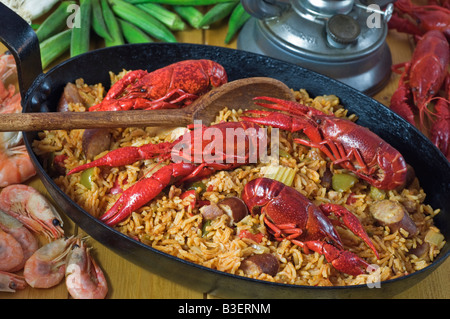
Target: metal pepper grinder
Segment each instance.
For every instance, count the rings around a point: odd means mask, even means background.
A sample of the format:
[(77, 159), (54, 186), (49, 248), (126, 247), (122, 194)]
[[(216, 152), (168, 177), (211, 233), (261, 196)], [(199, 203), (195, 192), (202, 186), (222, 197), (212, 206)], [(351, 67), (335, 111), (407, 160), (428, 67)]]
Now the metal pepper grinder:
[(237, 45), (238, 49), (266, 55), (297, 64), (343, 82), (369, 95), (373, 95), (383, 88), (390, 76), (392, 60), (390, 51), (385, 41), (388, 29), (387, 24), (392, 14), (393, 5), (385, 0), (240, 0), (246, 11), (252, 16), (244, 26), (239, 35)]

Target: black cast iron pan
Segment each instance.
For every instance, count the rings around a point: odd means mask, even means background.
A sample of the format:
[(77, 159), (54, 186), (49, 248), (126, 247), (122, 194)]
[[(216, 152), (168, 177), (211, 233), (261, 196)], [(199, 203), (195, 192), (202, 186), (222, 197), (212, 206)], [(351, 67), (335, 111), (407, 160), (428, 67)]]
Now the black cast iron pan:
[(344, 106), (359, 117), (358, 124), (369, 128), (399, 150), (414, 168), (422, 186), (427, 194), (426, 203), (443, 210), (434, 220), (448, 241), (432, 265), (411, 275), (381, 283), (381, 288), (369, 288), (364, 285), (348, 287), (312, 287), (277, 284), (248, 279), (205, 268), (163, 253), (142, 244), (120, 233), (98, 221), (83, 210), (61, 191), (47, 174), (31, 147), (33, 140), (37, 138), (37, 132), (24, 132), (26, 146), (35, 165), (39, 176), (50, 194), (65, 214), (95, 239), (118, 254), (152, 272), (196, 290), (224, 297), (265, 298), (346, 298), (385, 297), (394, 295), (410, 287), (424, 278), (439, 266), (449, 255), (450, 223), (450, 164), (440, 152), (419, 131), (381, 104), (361, 93), (339, 82), (298, 66), (261, 55), (219, 47), (189, 44), (173, 44), (157, 43), (121, 46), (93, 51), (65, 61), (44, 74), (41, 67), (39, 47), (34, 33), (26, 23), (11, 11), (0, 4), (1, 27), (0, 38), (15, 57), (17, 61), (22, 99), (23, 112), (54, 112), (60, 96), (66, 83), (82, 78), (89, 84), (100, 83), (109, 84), (109, 71), (118, 72), (124, 69), (146, 69), (150, 71), (180, 60), (191, 59), (211, 59), (223, 65), (228, 73), (230, 81), (241, 78), (260, 76), (276, 78), (294, 89), (305, 88), (312, 96), (335, 94), (340, 98)]

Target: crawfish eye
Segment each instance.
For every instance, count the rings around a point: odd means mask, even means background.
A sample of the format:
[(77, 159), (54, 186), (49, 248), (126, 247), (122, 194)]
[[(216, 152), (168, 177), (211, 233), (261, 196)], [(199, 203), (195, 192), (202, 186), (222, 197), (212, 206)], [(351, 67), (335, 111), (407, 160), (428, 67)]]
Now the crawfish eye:
[(55, 219), (52, 220), (52, 224), (55, 226), (59, 226), (60, 225), (60, 221), (59, 220), (55, 218)]
[(322, 120), (320, 119), (316, 119), (316, 123), (319, 124), (321, 124)]
[(146, 89), (145, 88), (141, 88), (140, 91), (142, 93), (146, 93)]

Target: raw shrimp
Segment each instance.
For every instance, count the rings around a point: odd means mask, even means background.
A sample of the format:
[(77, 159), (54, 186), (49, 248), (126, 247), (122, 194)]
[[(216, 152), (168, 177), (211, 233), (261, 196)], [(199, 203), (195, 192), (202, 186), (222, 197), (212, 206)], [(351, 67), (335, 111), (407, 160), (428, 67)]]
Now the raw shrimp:
[(25, 279), (24, 281), (24, 277), (16, 275), (11, 273), (5, 272), (0, 271), (0, 292), (14, 292), (19, 289), (25, 289), (27, 285)]
[(35, 175), (36, 171), (30, 159), (25, 147), (22, 143), (22, 132), (0, 132), (0, 187), (5, 187), (12, 184), (22, 183)]
[(0, 81), (4, 83), (8, 82), (8, 81), (11, 76), (17, 75), (17, 70), (15, 61), (13, 55), (9, 54), (4, 54), (0, 55)]
[(17, 219), (30, 229), (35, 232), (44, 234), (49, 239), (53, 238), (54, 239), (60, 238), (64, 235), (63, 222), (57, 211), (46, 199), (42, 194), (32, 187), (27, 185), (18, 184), (16, 185), (10, 185), (4, 188), (0, 194), (0, 209)]
[(0, 271), (10, 271), (14, 270), (23, 262), (24, 256), (22, 248), (15, 238), (11, 235), (1, 230), (0, 231)]
[(10, 148), (6, 148), (0, 149), (0, 187), (5, 187), (9, 185), (20, 183), (24, 182), (32, 177), (37, 173), (30, 159), (27, 151), (25, 145), (20, 145)]
[(79, 240), (70, 253), (69, 253), (66, 266), (66, 286), (71, 296), (75, 299), (104, 299), (108, 291), (107, 283), (104, 275), (101, 269), (92, 257), (89, 250), (85, 245), (83, 241)]
[[(12, 109), (18, 105), (14, 102), (17, 100), (17, 97), (13, 100), (10, 99), (14, 96), (15, 91), (15, 87), (12, 85), (5, 86), (3, 82), (1, 80), (0, 82), (0, 113), (9, 113), (5, 110)], [(19, 99), (19, 105), (21, 109), (20, 102), (20, 95), (18, 95)], [(7, 105), (8, 107), (3, 108), (5, 107), (2, 106)]]
[[(36, 171), (28, 154), (24, 145), (21, 132), (5, 132), (0, 134), (0, 187), (4, 187), (8, 185), (24, 182), (35, 175)], [(16, 65), (13, 56), (9, 55), (0, 55), (0, 113), (18, 113), (22, 111), (21, 100), (20, 94), (16, 92), (16, 87), (12, 84), (5, 84), (15, 80), (12, 75), (17, 75)]]
[[(22, 109), (21, 102), (20, 104), (21, 100), (20, 94), (15, 94), (10, 96), (6, 96), (6, 98), (2, 99), (2, 90), (1, 86), (3, 85), (0, 81), (0, 102), (1, 100), (0, 109), (0, 113), (20, 113)], [(3, 87), (3, 94), (8, 94), (9, 90), (8, 91)], [(10, 86), (10, 88), (14, 89), (15, 88)]]
[(0, 55), (0, 113), (8, 113), (21, 112), (22, 108), (20, 103), (21, 99), (20, 94), (16, 92), (16, 87), (11, 82), (16, 82), (17, 76), (17, 71), (15, 61), (12, 55), (4, 55)]
[(27, 283), (34, 288), (50, 288), (60, 283), (64, 277), (66, 264), (65, 260), (74, 243), (76, 242), (76, 238), (72, 236), (66, 239), (64, 238), (60, 238), (45, 245), (40, 248), (26, 261), (23, 274)]
[(20, 222), (16, 219), (0, 210), (0, 229), (14, 237), (14, 238), (20, 245), (23, 251), (23, 261), (16, 267), (9, 271), (16, 271), (22, 269), (25, 264), (26, 260), (39, 248), (39, 243), (36, 237)]

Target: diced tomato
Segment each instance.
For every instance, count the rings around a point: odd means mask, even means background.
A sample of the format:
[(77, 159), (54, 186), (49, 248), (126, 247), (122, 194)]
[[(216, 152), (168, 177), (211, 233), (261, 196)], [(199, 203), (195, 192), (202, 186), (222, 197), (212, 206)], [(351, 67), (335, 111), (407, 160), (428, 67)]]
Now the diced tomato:
[(54, 159), (53, 158), (55, 164), (62, 165), (62, 167), (64, 162), (68, 157), (68, 156), (64, 154), (60, 154), (62, 155), (56, 155), (55, 154)]
[(355, 203), (357, 199), (355, 198), (354, 193), (351, 193), (347, 199), (346, 204), (349, 205), (353, 204)]
[(260, 243), (262, 240), (264, 236), (263, 234), (259, 232), (255, 234), (252, 233), (248, 230), (244, 230), (239, 233), (239, 237), (242, 239), (243, 238), (247, 238), (252, 240), (256, 242), (256, 243)]
[(190, 196), (192, 196), (192, 199), (190, 201), (190, 205), (193, 209), (195, 207), (196, 203), (196, 191), (194, 190), (187, 190), (189, 191), (185, 191), (180, 197), (182, 200)]
[(55, 155), (53, 158), (53, 163), (51, 164), (52, 166), (53, 171), (60, 175), (64, 175), (66, 173), (65, 170), (65, 166), (64, 161), (69, 157), (66, 155), (62, 154), (60, 155)]

